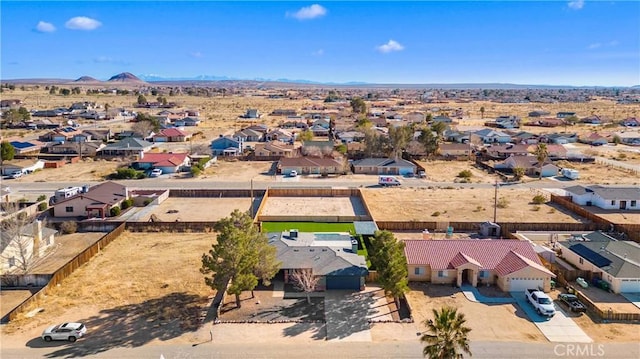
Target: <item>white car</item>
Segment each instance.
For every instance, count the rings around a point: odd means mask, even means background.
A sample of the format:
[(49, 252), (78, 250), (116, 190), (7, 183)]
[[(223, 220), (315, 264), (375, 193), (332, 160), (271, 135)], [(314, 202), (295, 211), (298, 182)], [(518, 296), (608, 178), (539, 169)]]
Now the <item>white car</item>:
[(11, 178), (16, 179), (22, 177), (23, 173), (22, 171), (15, 171), (10, 174), (10, 176)]
[(48, 342), (54, 340), (67, 340), (71, 342), (74, 342), (85, 335), (87, 330), (85, 324), (72, 322), (70, 323), (65, 323), (49, 327), (43, 331), (42, 336), (43, 340)]
[(153, 169), (150, 173), (150, 177), (159, 177), (163, 173), (161, 169)]
[(297, 175), (298, 175), (296, 170), (291, 170), (289, 174), (290, 177), (297, 177)]

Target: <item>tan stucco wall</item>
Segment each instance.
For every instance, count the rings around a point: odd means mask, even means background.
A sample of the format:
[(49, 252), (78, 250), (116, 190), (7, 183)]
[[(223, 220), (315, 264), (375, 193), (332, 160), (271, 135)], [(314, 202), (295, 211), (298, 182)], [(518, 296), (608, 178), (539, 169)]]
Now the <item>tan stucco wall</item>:
[(445, 270), (443, 271), (447, 273), (447, 277), (438, 277), (438, 270), (433, 270), (431, 273), (431, 282), (435, 284), (440, 284), (455, 283), (457, 279), (457, 271), (455, 270)]
[[(408, 277), (409, 281), (430, 281), (431, 277), (431, 271), (430, 266), (426, 265), (408, 265)], [(415, 275), (415, 268), (419, 267), (423, 268), (424, 274), (420, 275)]]

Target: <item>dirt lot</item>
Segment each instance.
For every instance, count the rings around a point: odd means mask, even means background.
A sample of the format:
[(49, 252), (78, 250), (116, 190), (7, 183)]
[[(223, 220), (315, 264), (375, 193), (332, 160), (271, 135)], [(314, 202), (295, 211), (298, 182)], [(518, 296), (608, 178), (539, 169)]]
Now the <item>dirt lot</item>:
[(425, 328), (422, 324), (426, 319), (433, 319), (432, 309), (438, 309), (445, 304), (457, 308), (459, 312), (464, 313), (467, 320), (467, 324), (472, 330), (469, 335), (470, 341), (504, 341), (541, 342), (546, 340), (537, 327), (527, 318), (525, 313), (514, 304), (500, 304), (490, 305), (472, 302), (466, 299), (459, 289), (446, 285), (438, 285), (411, 283), (411, 291), (407, 295), (414, 319), (419, 328)]
[[(374, 220), (385, 221), (482, 221), (493, 220), (493, 213), (495, 193), (494, 189), (471, 189), (455, 187), (442, 188), (434, 187), (423, 189), (400, 188), (388, 189), (362, 189), (363, 197), (367, 204)], [(498, 192), (498, 204), (497, 221), (530, 222), (578, 222), (578, 218), (559, 207), (549, 204), (535, 205), (530, 203), (533, 197), (540, 192), (526, 189), (516, 189), (501, 187)], [(507, 207), (500, 208), (501, 204)]]
[(351, 197), (319, 197), (315, 198), (299, 197), (269, 197), (260, 214), (266, 216), (347, 216), (363, 215), (366, 214), (363, 204), (359, 198)]
[(52, 323), (75, 320), (84, 322), (91, 330), (91, 335), (86, 338), (87, 345), (64, 349), (79, 352), (67, 353), (72, 356), (84, 356), (107, 350), (117, 346), (139, 346), (155, 340), (165, 341), (198, 329), (198, 319), (202, 310), (206, 309), (214, 292), (204, 284), (203, 276), (199, 272), (201, 255), (209, 249), (216, 238), (211, 234), (195, 234), (183, 233), (178, 236), (171, 233), (158, 233), (150, 234), (125, 232), (88, 263), (77, 270), (49, 293), (41, 302), (29, 309), (41, 308), (42, 312), (31, 318), (21, 317), (2, 327), (3, 340), (10, 340), (17, 343), (24, 343), (37, 337), (45, 326)]
[(12, 182), (60, 182), (83, 181), (103, 181), (107, 175), (115, 172), (117, 168), (123, 165), (123, 162), (117, 161), (98, 160), (86, 159), (82, 161), (74, 164), (67, 164), (59, 168), (49, 168), (43, 169), (17, 179), (13, 179)]
[(141, 219), (141, 221), (148, 221), (152, 214), (156, 215), (160, 221), (168, 222), (183, 221), (215, 221), (228, 216), (236, 209), (243, 211), (249, 211), (251, 202), (251, 198), (180, 198), (170, 197)]

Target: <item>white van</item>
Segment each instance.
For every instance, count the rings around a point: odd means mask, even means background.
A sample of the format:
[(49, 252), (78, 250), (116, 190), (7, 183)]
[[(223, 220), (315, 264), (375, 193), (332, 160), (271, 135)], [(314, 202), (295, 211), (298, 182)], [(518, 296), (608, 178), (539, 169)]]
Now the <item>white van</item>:
[(380, 185), (385, 187), (388, 186), (400, 186), (401, 182), (394, 176), (379, 176), (378, 183)]

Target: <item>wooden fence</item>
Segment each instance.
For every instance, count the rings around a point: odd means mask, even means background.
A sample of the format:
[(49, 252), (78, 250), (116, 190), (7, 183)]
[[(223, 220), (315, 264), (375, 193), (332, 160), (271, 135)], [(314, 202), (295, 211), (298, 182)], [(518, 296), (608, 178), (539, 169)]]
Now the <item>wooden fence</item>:
[(360, 192), (358, 188), (334, 188), (329, 187), (325, 188), (269, 188), (269, 197), (357, 197), (361, 198)]
[(197, 233), (206, 232), (214, 232), (214, 227), (217, 222), (185, 222), (182, 221), (178, 222), (126, 222), (126, 230), (133, 232), (152, 232), (158, 233), (158, 232), (181, 233), (189, 233), (193, 232)]
[(100, 238), (97, 242), (80, 253), (70, 260), (53, 274), (50, 280), (42, 289), (32, 296), (27, 299), (3, 317), (1, 321), (3, 323), (13, 320), (21, 312), (37, 302), (42, 298), (53, 288), (60, 283), (77, 269), (88, 261), (110, 243), (123, 233), (126, 225), (122, 224), (116, 228), (116, 229)]
[[(171, 189), (170, 192), (169, 197), (198, 198), (250, 198), (251, 196), (251, 189)], [(265, 190), (257, 190), (253, 190), (254, 197), (265, 195)]]
[(551, 194), (551, 202), (556, 203), (572, 212), (577, 214), (597, 224), (596, 229), (609, 231), (612, 230), (618, 232), (622, 232), (626, 234), (628, 239), (640, 243), (640, 224), (616, 224), (591, 212), (579, 205), (572, 202), (571, 197), (559, 196)]

